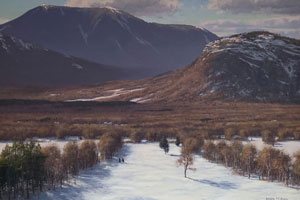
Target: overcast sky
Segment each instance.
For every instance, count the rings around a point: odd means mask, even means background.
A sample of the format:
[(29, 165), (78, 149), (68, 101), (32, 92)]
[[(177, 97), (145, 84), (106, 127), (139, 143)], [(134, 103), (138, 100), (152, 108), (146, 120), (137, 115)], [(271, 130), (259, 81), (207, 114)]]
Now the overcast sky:
[(147, 21), (163, 23), (182, 24), (189, 24), (204, 27), (220, 36), (224, 36), (232, 34), (257, 30), (267, 30), (300, 39), (300, 0), (0, 0), (0, 24), (22, 15), (28, 10), (42, 4), (61, 5), (81, 7), (98, 7), (109, 6), (124, 10)]

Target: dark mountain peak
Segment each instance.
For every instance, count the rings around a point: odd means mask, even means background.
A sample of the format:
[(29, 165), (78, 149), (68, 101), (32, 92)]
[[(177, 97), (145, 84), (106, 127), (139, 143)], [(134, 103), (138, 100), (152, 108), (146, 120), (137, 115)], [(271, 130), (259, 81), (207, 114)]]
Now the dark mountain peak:
[(26, 13), (24, 14), (40, 12), (48, 13), (48, 14), (52, 12), (55, 13), (59, 13), (64, 16), (66, 14), (75, 14), (73, 13), (82, 14), (88, 14), (93, 17), (94, 16), (105, 15), (109, 14), (110, 15), (124, 15), (134, 17), (128, 13), (118, 9), (111, 7), (76, 7), (60, 6), (44, 4), (30, 10)]
[(47, 5), (43, 5), (29, 11), (23, 15), (16, 19), (0, 26), (0, 32), (6, 35), (10, 35), (23, 40), (67, 55), (71, 55), (107, 65), (117, 66), (126, 69), (137, 69), (145, 75), (138, 75), (137, 78), (147, 77), (170, 71), (190, 63), (198, 57), (207, 43), (218, 38), (215, 34), (196, 27), (183, 25), (167, 25), (152, 23), (148, 23), (143, 20), (117, 9), (109, 7), (99, 8), (83, 8)]

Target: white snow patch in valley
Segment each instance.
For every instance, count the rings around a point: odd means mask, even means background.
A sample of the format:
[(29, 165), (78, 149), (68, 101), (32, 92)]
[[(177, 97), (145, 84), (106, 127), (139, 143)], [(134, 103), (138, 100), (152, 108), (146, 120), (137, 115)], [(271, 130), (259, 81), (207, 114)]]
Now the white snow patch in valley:
[(130, 100), (130, 102), (140, 103), (144, 103), (149, 101), (152, 99), (150, 98), (145, 99), (141, 97), (139, 98), (135, 98)]
[(97, 97), (88, 99), (82, 99), (68, 100), (65, 102), (69, 102), (84, 101), (96, 101), (101, 100), (108, 99), (119, 96), (135, 92), (144, 90), (146, 88), (140, 88), (128, 90), (124, 90), (124, 88), (120, 88), (122, 89), (109, 90), (105, 92), (110, 93), (111, 93), (110, 95)]
[(138, 102), (140, 103), (145, 103), (152, 100), (152, 98), (147, 98), (149, 99), (145, 99)]
[(137, 102), (136, 103), (142, 100), (142, 98), (135, 98), (129, 101), (133, 102)]
[(233, 174), (231, 170), (221, 165), (209, 162), (197, 155), (194, 166), (197, 170), (193, 172), (188, 170), (189, 179), (183, 177), (183, 167), (176, 167), (176, 161), (180, 153), (180, 149), (173, 144), (170, 144), (170, 152), (166, 156), (156, 143), (146, 143), (144, 144), (126, 144), (123, 148), (119, 156), (125, 158), (125, 164), (118, 164), (118, 158), (108, 162), (103, 162), (97, 165), (93, 168), (85, 171), (80, 174), (76, 184), (69, 184), (60, 189), (45, 192), (32, 199), (38, 199), (49, 200), (56, 199), (65, 200), (69, 199), (76, 200), (166, 200), (181, 200), (185, 199), (190, 200), (200, 200), (204, 199), (219, 200), (263, 200), (267, 198), (272, 198), (281, 197), (290, 200), (299, 200), (299, 190), (286, 187), (281, 183), (278, 183), (262, 181)]

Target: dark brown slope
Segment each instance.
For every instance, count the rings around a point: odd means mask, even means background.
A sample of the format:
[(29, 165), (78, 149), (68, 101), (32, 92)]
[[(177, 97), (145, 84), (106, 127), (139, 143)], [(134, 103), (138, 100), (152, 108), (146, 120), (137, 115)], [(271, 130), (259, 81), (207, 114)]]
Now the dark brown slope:
[(190, 66), (174, 72), (154, 79), (147, 83), (149, 92), (153, 94), (153, 100), (175, 101), (180, 100), (184, 100), (193, 101), (207, 99), (232, 100), (236, 100), (260, 102), (289, 102), (300, 103), (300, 41), (265, 32), (253, 32), (244, 34), (235, 35), (231, 37), (218, 40), (207, 45), (200, 57)]
[[(112, 98), (101, 98), (101, 100), (129, 100), (142, 103), (149, 102), (194, 102), (208, 100), (261, 102), (296, 103), (300, 103), (300, 41), (265, 32), (252, 32), (221, 39), (207, 45), (200, 57), (191, 65), (173, 72), (149, 79), (131, 82), (118, 82), (91, 89), (86, 89), (88, 96), (109, 96), (114, 93), (109, 91), (116, 89), (122, 89), (125, 94), (118, 95)], [(77, 93), (72, 91), (67, 94), (72, 94), (73, 98), (77, 97)]]
[(74, 57), (66, 56), (62, 54), (27, 43), (13, 37), (0, 35), (0, 86), (22, 86), (26, 85), (41, 86), (61, 86), (94, 84), (98, 84), (110, 80), (115, 80), (123, 77), (125, 73), (120, 69), (95, 63)]

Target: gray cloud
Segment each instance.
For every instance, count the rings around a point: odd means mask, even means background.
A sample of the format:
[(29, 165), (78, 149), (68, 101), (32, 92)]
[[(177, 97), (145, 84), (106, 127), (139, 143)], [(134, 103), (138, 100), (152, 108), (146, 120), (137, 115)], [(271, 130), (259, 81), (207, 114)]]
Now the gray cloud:
[(177, 0), (68, 0), (66, 4), (67, 6), (86, 7), (103, 7), (108, 6), (112, 7), (129, 12), (130, 13), (139, 16), (155, 16), (165, 14), (170, 14), (175, 12), (181, 5), (181, 3)]
[(281, 14), (296, 15), (300, 15), (300, 0), (210, 0), (208, 7), (212, 9), (227, 11), (234, 13), (248, 13), (255, 12), (274, 13)]
[(300, 39), (300, 17), (291, 17), (285, 16), (287, 17), (279, 17), (267, 19), (256, 20), (248, 22), (233, 20), (223, 20), (209, 21), (200, 25), (215, 33), (220, 36), (226, 36), (238, 33), (254, 31), (260, 30), (264, 30), (272, 32), (281, 34), (286, 36)]

